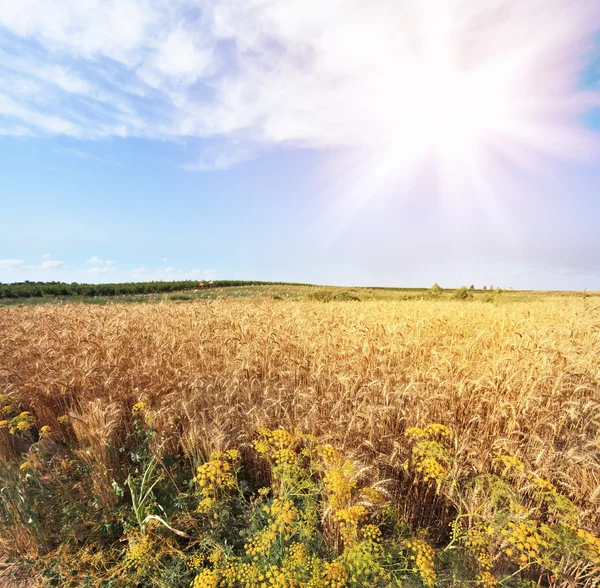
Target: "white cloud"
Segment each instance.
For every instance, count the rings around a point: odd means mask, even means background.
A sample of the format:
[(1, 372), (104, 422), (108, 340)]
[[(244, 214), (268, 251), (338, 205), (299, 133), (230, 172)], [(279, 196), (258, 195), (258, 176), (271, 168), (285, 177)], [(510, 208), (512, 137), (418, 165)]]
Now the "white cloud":
[(254, 152), (247, 148), (243, 148), (238, 145), (236, 146), (223, 146), (216, 148), (207, 148), (202, 151), (195, 162), (190, 164), (185, 164), (181, 166), (184, 169), (191, 170), (214, 171), (225, 170), (249, 160), (254, 156)]
[(98, 256), (94, 256), (90, 258), (85, 262), (87, 265), (102, 266), (114, 266), (115, 262), (112, 260), (103, 260), (98, 257)]
[(122, 167), (122, 164), (110, 157), (104, 156), (99, 156), (80, 149), (70, 148), (56, 148), (54, 151), (59, 154), (64, 155), (69, 155), (77, 157), (81, 159), (85, 159), (99, 162), (108, 164), (117, 165)]
[[(187, 169), (225, 169), (275, 145), (286, 144), (315, 148), (370, 147), (405, 137), (404, 152), (394, 151), (395, 158), (408, 157), (414, 146), (411, 133), (423, 134), (427, 124), (451, 128), (452, 96), (443, 79), (423, 79), (422, 72), (430, 57), (441, 54), (435, 40), (446, 42), (448, 58), (477, 81), (472, 101), (479, 105), (478, 92), (486, 91), (509, 98), (512, 119), (500, 129), (519, 149), (501, 143), (500, 148), (525, 160), (527, 151), (560, 157), (585, 156), (595, 139), (580, 127), (581, 115), (598, 102), (598, 94), (580, 91), (578, 77), (594, 35), (600, 28), (600, 7), (596, 0), (527, 0), (420, 0), (263, 0), (256, 2), (233, 0), (56, 0), (25, 0), (0, 3), (0, 130), (0, 135), (64, 135), (80, 139), (131, 137), (171, 139), (219, 138), (224, 148), (202, 153)], [(415, 104), (422, 103), (423, 87), (431, 90), (426, 97), (430, 119), (415, 111)], [(73, 155), (95, 158), (81, 151)]]
[(117, 268), (112, 265), (110, 266), (95, 266), (85, 270), (81, 270), (81, 273), (90, 276), (97, 276), (113, 274), (117, 273)]
[(4, 259), (6, 260), (0, 260), (0, 269), (7, 269), (11, 270), (16, 269), (22, 269), (25, 265), (25, 260)]
[[(56, 270), (64, 268), (65, 265), (64, 262), (56, 260), (47, 260), (42, 262), (42, 263), (39, 267), (39, 269), (46, 270)], [(37, 269), (35, 266), (31, 269)]]
[[(9, 276), (14, 277), (16, 274), (17, 278), (27, 275), (29, 280), (32, 276), (28, 275), (41, 271), (44, 275), (50, 272), (59, 270), (62, 271), (65, 267), (64, 262), (47, 258), (44, 256), (44, 261), (40, 264), (30, 264), (25, 262), (25, 260), (18, 260), (10, 259), (0, 260), (0, 270), (6, 270)], [(2, 281), (2, 277), (0, 274), (0, 281)]]
[(43, 253), (45, 254), (42, 254), (42, 259), (47, 260), (52, 258), (52, 255), (47, 253)]

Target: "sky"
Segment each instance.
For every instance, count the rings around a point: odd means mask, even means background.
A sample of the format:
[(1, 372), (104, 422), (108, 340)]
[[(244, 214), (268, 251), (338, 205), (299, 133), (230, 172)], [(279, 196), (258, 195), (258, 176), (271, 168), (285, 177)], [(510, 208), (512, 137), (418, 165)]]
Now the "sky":
[(0, 283), (26, 280), (94, 282), (144, 281), (162, 279), (253, 279), (346, 285), (459, 287), (465, 285), (568, 290), (600, 290), (600, 4), (597, 0), (127, 0), (22, 0), (0, 4)]

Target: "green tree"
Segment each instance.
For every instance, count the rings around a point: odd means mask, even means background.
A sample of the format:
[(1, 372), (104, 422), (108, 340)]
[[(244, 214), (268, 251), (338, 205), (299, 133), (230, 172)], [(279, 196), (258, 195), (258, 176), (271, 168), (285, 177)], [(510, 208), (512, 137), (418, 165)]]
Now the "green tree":
[(428, 293), (427, 293), (429, 297), (438, 298), (436, 297), (442, 296), (441, 295), (443, 291), (441, 287), (440, 287), (438, 283), (435, 283), (428, 291)]

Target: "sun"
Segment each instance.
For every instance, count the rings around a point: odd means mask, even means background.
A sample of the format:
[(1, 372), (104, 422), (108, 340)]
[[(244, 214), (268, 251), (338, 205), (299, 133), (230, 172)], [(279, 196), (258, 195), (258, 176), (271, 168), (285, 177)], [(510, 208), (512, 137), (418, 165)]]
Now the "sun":
[(413, 160), (431, 156), (439, 160), (458, 162), (472, 160), (496, 138), (509, 134), (512, 128), (518, 126), (517, 120), (519, 115), (514, 103), (517, 92), (511, 92), (513, 86), (510, 68), (500, 61), (488, 62), (477, 68), (462, 68), (453, 57), (452, 47), (439, 47), (439, 54), (422, 58), (414, 58), (414, 63), (399, 68), (395, 76), (387, 77), (386, 92), (375, 100), (379, 112), (386, 113), (387, 123), (381, 126), (382, 143), (399, 157), (409, 156)]
[(323, 192), (328, 209), (321, 216), (331, 235), (337, 235), (377, 198), (394, 198), (401, 203), (417, 194), (458, 227), (473, 218), (498, 228), (501, 234), (509, 234), (514, 226), (511, 201), (520, 193), (537, 198), (558, 161), (583, 164), (596, 162), (600, 154), (597, 134), (584, 124), (584, 117), (600, 103), (597, 90), (580, 86), (581, 69), (589, 62), (589, 31), (598, 25), (591, 2), (576, 12), (559, 2), (542, 4), (504, 0), (447, 0), (425, 0), (400, 7), (393, 40), (372, 34), (361, 46), (373, 59), (369, 68), (363, 67), (343, 101), (351, 106), (345, 129), (348, 148), (335, 156)]

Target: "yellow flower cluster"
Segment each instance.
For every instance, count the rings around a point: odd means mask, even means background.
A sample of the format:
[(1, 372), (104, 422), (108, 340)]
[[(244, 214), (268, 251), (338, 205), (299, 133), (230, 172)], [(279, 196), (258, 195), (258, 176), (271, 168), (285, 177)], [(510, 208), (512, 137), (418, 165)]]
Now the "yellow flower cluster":
[[(230, 450), (226, 452), (215, 452), (210, 456), (211, 460), (198, 467), (196, 476), (192, 479), (199, 487), (200, 500), (196, 510), (200, 513), (205, 514), (211, 511), (219, 498), (221, 492), (225, 490), (229, 490), (236, 487), (237, 481), (233, 465), (240, 457), (239, 451), (235, 450)], [(214, 518), (218, 518), (218, 513), (214, 511)]]
[(433, 457), (427, 457), (420, 460), (416, 467), (417, 471), (423, 475), (425, 481), (432, 480), (439, 483), (446, 479), (448, 475), (447, 469)]
[(334, 561), (332, 562), (324, 562), (322, 580), (323, 578), (323, 585), (328, 588), (343, 588), (346, 584), (348, 580), (348, 573), (344, 566), (339, 562)]
[(256, 567), (249, 563), (238, 561), (228, 561), (226, 565), (220, 570), (222, 579), (225, 586), (237, 586), (241, 584), (243, 586), (255, 586), (258, 580), (259, 571)]
[(3, 429), (7, 429), (9, 426), (10, 422), (7, 420), (0, 420), (0, 430)]
[(288, 448), (284, 448), (276, 451), (273, 456), (275, 461), (276, 465), (290, 465), (296, 462), (297, 456), (295, 452)]
[(265, 569), (249, 563), (238, 561), (229, 561), (226, 566), (222, 569), (221, 574), (222, 579), (225, 586), (242, 586), (245, 588), (296, 588), (298, 584), (289, 569), (284, 566), (269, 565), (267, 569)]
[(292, 433), (284, 429), (277, 429), (271, 430), (263, 427), (259, 429), (260, 438), (253, 441), (253, 447), (261, 457), (271, 462), (271, 472), (275, 483), (272, 488), (276, 493), (289, 485), (294, 483), (302, 473), (298, 455), (295, 448), (305, 442), (306, 438), (298, 431)]
[(10, 416), (18, 410), (11, 404), (11, 399), (8, 395), (4, 394), (0, 394), (0, 414), (6, 416)]
[(266, 505), (263, 509), (271, 518), (271, 525), (279, 534), (284, 535), (286, 540), (289, 539), (289, 534), (292, 530), (295, 522), (299, 516), (299, 512), (292, 500), (283, 500), (275, 497), (270, 507)]
[(315, 449), (317, 455), (326, 467), (336, 466), (340, 466), (344, 461), (340, 453), (336, 449), (329, 445), (318, 445)]
[(360, 532), (362, 538), (365, 540), (371, 541), (375, 543), (379, 543), (382, 539), (382, 533), (380, 529), (376, 525), (372, 524), (367, 525), (363, 526)]
[(477, 581), (478, 585), (487, 588), (495, 588), (497, 585), (497, 581), (495, 576), (488, 570), (484, 570), (477, 574)]
[(548, 543), (543, 538), (539, 531), (536, 521), (530, 520), (526, 520), (517, 524), (512, 521), (508, 523), (508, 529), (503, 529), (501, 533), (510, 545), (506, 548), (505, 553), (522, 566), (527, 565), (531, 559), (537, 560), (543, 548), (548, 547)]
[(257, 452), (264, 456), (269, 456), (273, 457), (273, 454), (279, 450), (285, 449), (289, 449), (298, 441), (298, 437), (284, 429), (276, 429), (272, 430), (262, 426), (258, 431), (261, 438), (254, 441), (253, 445)]
[(125, 566), (129, 569), (142, 570), (148, 567), (152, 563), (153, 559), (154, 548), (149, 540), (145, 539), (140, 539), (131, 544), (125, 558)]
[(452, 433), (450, 429), (446, 426), (441, 424), (436, 423), (432, 423), (427, 425), (426, 430), (431, 436), (437, 435), (442, 436), (450, 436)]
[(289, 588), (293, 583), (288, 579), (288, 571), (285, 567), (280, 568), (276, 566), (271, 566), (271, 568), (264, 573), (259, 575), (260, 588), (265, 588), (269, 587), (278, 588)]
[(531, 479), (534, 484), (541, 490), (545, 492), (556, 493), (557, 491), (556, 487), (550, 482), (542, 478), (536, 477), (532, 477)]
[(504, 464), (506, 470), (510, 470), (514, 469), (518, 472), (522, 472), (525, 470), (525, 466), (522, 461), (517, 458), (513, 456), (507, 455), (503, 455), (496, 459)]
[(231, 488), (235, 487), (236, 481), (232, 465), (229, 461), (221, 459), (212, 459), (198, 467), (197, 471), (197, 475), (193, 478), (193, 482), (197, 483), (201, 489), (201, 493), (206, 497), (213, 497), (220, 488)]
[(478, 563), (480, 571), (477, 577), (478, 584), (487, 587), (496, 585), (496, 580), (491, 572), (493, 565), (492, 559), (490, 555), (490, 537), (494, 535), (494, 528), (490, 525), (482, 524), (468, 529), (464, 541), (465, 545), (468, 549), (475, 557)]
[(134, 404), (131, 411), (132, 415), (136, 415), (138, 412), (142, 412), (148, 410), (148, 406), (146, 402), (141, 401)]
[(68, 415), (62, 415), (57, 418), (57, 421), (61, 424), (65, 425), (70, 423), (70, 419)]
[(471, 551), (475, 553), (479, 553), (483, 551), (488, 551), (489, 543), (489, 538), (494, 532), (493, 528), (489, 525), (477, 525), (479, 526), (472, 527), (467, 530), (464, 542), (466, 547)]
[(411, 549), (412, 553), (411, 560), (415, 561), (412, 571), (420, 576), (421, 580), (425, 586), (430, 587), (434, 586), (437, 578), (434, 561), (435, 553), (433, 549), (427, 542), (422, 539), (413, 539), (407, 542), (407, 546)]
[(290, 565), (296, 567), (304, 565), (311, 557), (310, 551), (306, 545), (302, 543), (294, 542), (290, 547), (288, 552), (287, 561)]
[(204, 554), (200, 553), (196, 553), (190, 557), (187, 561), (188, 568), (192, 570), (196, 570), (200, 568), (204, 565), (206, 558)]
[(269, 516), (269, 524), (259, 533), (246, 543), (246, 554), (254, 556), (254, 561), (258, 561), (259, 557), (266, 557), (269, 553), (278, 536), (282, 536), (287, 541), (291, 538), (291, 534), (295, 523), (299, 517), (299, 512), (292, 500), (282, 500), (276, 497), (270, 506), (263, 507), (264, 512)]
[(584, 550), (588, 558), (595, 564), (600, 564), (600, 538), (595, 536), (591, 533), (583, 529), (577, 529), (577, 533), (578, 537), (584, 541)]
[(440, 483), (448, 477), (448, 469), (444, 464), (449, 462), (450, 459), (447, 450), (440, 442), (428, 439), (422, 439), (412, 448), (413, 461), (416, 471), (423, 475), (425, 481), (431, 480)]
[(355, 482), (351, 480), (347, 474), (340, 467), (334, 467), (326, 472), (324, 479), (324, 483), (328, 496), (328, 501), (334, 511), (345, 508), (351, 500), (352, 490), (355, 486)]
[(280, 449), (288, 448), (296, 442), (296, 436), (290, 432), (284, 429), (276, 429), (271, 431), (270, 435), (267, 435), (272, 444), (276, 447)]
[(40, 437), (45, 438), (49, 438), (52, 432), (52, 428), (49, 425), (45, 425), (41, 427), (40, 432)]
[(219, 584), (219, 576), (216, 572), (206, 568), (201, 571), (194, 579), (192, 583), (191, 588), (217, 588)]
[(215, 504), (216, 500), (211, 497), (205, 497), (199, 501), (196, 511), (201, 514), (205, 514), (209, 512)]
[(340, 534), (345, 545), (350, 545), (354, 543), (358, 534), (358, 526), (362, 519), (366, 517), (368, 513), (367, 509), (363, 506), (355, 505), (348, 508), (337, 510), (334, 515), (334, 518), (339, 522), (340, 528)]
[(241, 457), (240, 452), (236, 449), (230, 449), (224, 452), (218, 451), (212, 452), (210, 456), (210, 460), (219, 459), (224, 459), (229, 461), (233, 463), (239, 461)]
[(253, 560), (257, 561), (262, 557), (266, 557), (270, 552), (272, 546), (276, 540), (277, 534), (274, 530), (269, 527), (267, 527), (248, 540), (245, 546), (245, 551), (249, 556), (253, 556)]
[(259, 557), (264, 557), (268, 555), (278, 536), (283, 536), (284, 540), (289, 540), (295, 524), (300, 514), (297, 508), (291, 500), (283, 500), (276, 497), (270, 506), (263, 507), (264, 512), (269, 516), (269, 521), (268, 525), (246, 543), (245, 549), (247, 554), (253, 556), (254, 561), (258, 561)]
[(450, 436), (452, 433), (450, 429), (444, 425), (436, 423), (430, 423), (425, 428), (413, 427), (409, 427), (405, 432), (405, 436), (415, 439), (431, 439), (437, 436)]
[(11, 434), (18, 432), (26, 432), (30, 431), (33, 427), (34, 422), (31, 413), (27, 411), (22, 411), (18, 416), (13, 417), (9, 423), (9, 427)]

